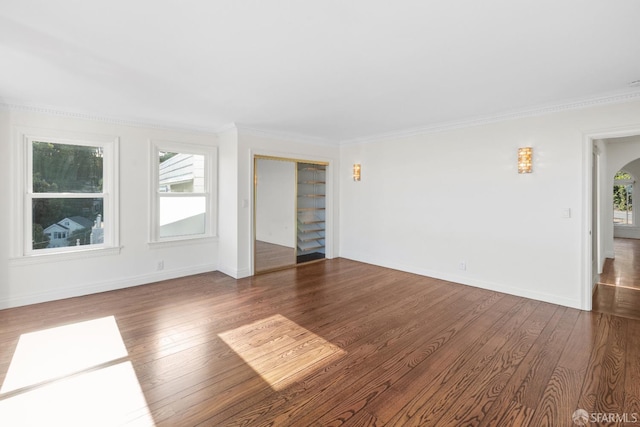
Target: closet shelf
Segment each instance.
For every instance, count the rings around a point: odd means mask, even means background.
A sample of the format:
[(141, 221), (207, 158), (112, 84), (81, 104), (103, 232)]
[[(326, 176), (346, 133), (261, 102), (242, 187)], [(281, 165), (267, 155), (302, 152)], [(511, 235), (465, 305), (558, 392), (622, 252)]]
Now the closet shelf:
[(303, 233), (299, 233), (298, 236), (298, 241), (300, 242), (304, 242), (315, 241), (319, 239), (323, 239), (325, 238), (322, 232), (325, 230), (318, 230), (316, 231), (306, 231)]
[(299, 233), (305, 233), (323, 231), (325, 230), (324, 223), (324, 221), (317, 221), (315, 222), (303, 223), (299, 223), (298, 225), (298, 229)]
[(299, 242), (297, 246), (302, 251), (307, 251), (314, 250), (322, 248), (324, 248), (324, 244), (317, 241), (312, 241), (308, 242)]
[(320, 224), (324, 224), (325, 220), (323, 219), (311, 219), (307, 220), (300, 220), (298, 221), (299, 225), (298, 227), (300, 230), (302, 226), (302, 231), (310, 231), (305, 228), (311, 228), (324, 230), (324, 225), (320, 225)]

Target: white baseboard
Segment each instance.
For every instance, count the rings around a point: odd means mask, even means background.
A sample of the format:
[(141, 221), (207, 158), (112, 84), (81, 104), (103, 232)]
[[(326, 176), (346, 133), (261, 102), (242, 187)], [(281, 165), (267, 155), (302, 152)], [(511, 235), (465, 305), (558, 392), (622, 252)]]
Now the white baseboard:
[(418, 267), (385, 261), (377, 259), (362, 257), (354, 257), (342, 255), (343, 258), (407, 272), (465, 285), (536, 300), (564, 306), (578, 309), (582, 309), (580, 300), (575, 300), (551, 294), (543, 293), (509, 286), (501, 284), (484, 281), (448, 273), (429, 270)]
[(236, 269), (228, 266), (220, 265), (217, 270), (235, 279), (238, 279), (248, 277), (252, 275), (250, 268)]
[(165, 280), (188, 276), (217, 270), (217, 266), (212, 264), (198, 266), (173, 270), (168, 270), (141, 275), (100, 282), (92, 283), (82, 286), (13, 297), (0, 299), (0, 309), (3, 309), (27, 305), (62, 299), (75, 297), (109, 291), (147, 284)]

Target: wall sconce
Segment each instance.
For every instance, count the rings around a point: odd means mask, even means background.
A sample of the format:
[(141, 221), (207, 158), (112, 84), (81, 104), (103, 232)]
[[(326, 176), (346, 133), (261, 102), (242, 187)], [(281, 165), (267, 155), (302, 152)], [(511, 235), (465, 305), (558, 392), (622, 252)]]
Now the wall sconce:
[(522, 147), (518, 149), (518, 173), (522, 174), (525, 173), (532, 173), (532, 147)]
[(357, 163), (353, 165), (353, 180), (356, 181), (361, 181), (361, 164)]

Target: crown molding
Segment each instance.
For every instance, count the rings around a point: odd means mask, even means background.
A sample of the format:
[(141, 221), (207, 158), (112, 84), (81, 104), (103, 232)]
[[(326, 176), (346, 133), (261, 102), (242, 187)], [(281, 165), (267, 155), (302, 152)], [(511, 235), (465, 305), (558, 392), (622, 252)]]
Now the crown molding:
[(8, 102), (0, 102), (0, 109), (31, 113), (37, 113), (51, 115), (68, 118), (96, 121), (110, 124), (137, 127), (146, 127), (160, 130), (185, 132), (207, 134), (218, 134), (218, 128), (186, 125), (178, 123), (174, 123), (160, 122), (156, 120), (139, 119), (102, 115), (69, 110), (51, 106), (33, 105)]
[(16, 102), (0, 102), (0, 109), (33, 113), (38, 113), (70, 118), (96, 121), (113, 124), (136, 127), (146, 127), (161, 130), (219, 135), (231, 131), (235, 131), (262, 138), (267, 138), (306, 144), (328, 146), (338, 146), (369, 143), (389, 139), (403, 138), (472, 127), (522, 118), (537, 116), (604, 105), (636, 101), (640, 99), (640, 90), (634, 90), (569, 101), (561, 103), (510, 111), (492, 115), (479, 116), (466, 119), (432, 124), (418, 127), (341, 140), (334, 140), (297, 133), (269, 130), (233, 122), (218, 126), (207, 127), (163, 122), (152, 120), (110, 116), (87, 113), (49, 106), (23, 104)]
[(237, 132), (238, 128), (235, 122), (231, 122), (224, 125), (216, 129), (216, 133), (219, 134), (223, 134), (229, 132)]
[(602, 105), (615, 104), (636, 101), (640, 99), (640, 91), (610, 94), (577, 100), (569, 101), (562, 103), (535, 107), (511, 111), (493, 115), (479, 116), (463, 120), (438, 123), (430, 125), (360, 137), (339, 141), (340, 146), (364, 144), (389, 139), (403, 138), (466, 128), (500, 122), (567, 111), (588, 108)]

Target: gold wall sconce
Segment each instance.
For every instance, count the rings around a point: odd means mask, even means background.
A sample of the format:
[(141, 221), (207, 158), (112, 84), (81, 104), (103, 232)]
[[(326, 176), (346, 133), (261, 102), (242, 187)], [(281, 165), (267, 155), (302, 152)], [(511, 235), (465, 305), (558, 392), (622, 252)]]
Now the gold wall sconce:
[(361, 164), (357, 163), (353, 165), (353, 180), (356, 181), (361, 181)]
[(532, 173), (532, 155), (533, 151), (532, 147), (522, 147), (518, 149), (518, 173), (521, 174), (528, 173)]

